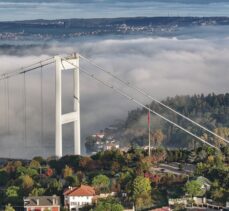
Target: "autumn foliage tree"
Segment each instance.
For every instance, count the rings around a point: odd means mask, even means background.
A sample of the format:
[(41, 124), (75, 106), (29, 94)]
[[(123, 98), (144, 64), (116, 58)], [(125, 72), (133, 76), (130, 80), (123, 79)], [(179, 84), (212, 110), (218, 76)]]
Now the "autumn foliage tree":
[(150, 205), (151, 205), (151, 186), (149, 178), (146, 178), (142, 176), (137, 176), (134, 181), (133, 184), (133, 196), (135, 203), (136, 208), (141, 208), (146, 207)]
[(74, 169), (70, 168), (67, 164), (63, 170), (63, 177), (65, 178), (73, 175), (73, 170)]

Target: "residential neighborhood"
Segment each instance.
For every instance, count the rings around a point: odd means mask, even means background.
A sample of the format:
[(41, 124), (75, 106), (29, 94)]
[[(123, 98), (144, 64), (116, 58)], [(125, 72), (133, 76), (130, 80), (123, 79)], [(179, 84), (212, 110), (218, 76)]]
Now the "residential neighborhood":
[[(119, 149), (114, 149), (99, 152), (90, 156), (81, 156), (71, 155), (65, 156), (59, 159), (53, 158), (45, 159), (41, 157), (35, 157), (31, 160), (4, 160), (1, 165), (0, 172), (0, 202), (2, 205), (2, 210), (19, 210), (24, 209), (27, 211), (59, 211), (64, 210), (89, 211), (93, 210), (97, 211), (104, 210), (106, 206), (116, 207), (118, 211), (129, 210), (149, 210), (163, 211), (176, 210), (191, 210), (195, 209), (208, 210), (228, 210), (228, 170), (229, 152), (227, 148), (222, 148), (222, 154), (205, 148), (198, 148), (190, 152), (185, 150), (171, 150), (160, 148), (156, 148), (151, 151), (152, 155), (148, 157), (147, 150), (141, 149), (131, 149), (126, 152)], [(205, 154), (206, 157), (199, 158), (199, 154)], [(211, 157), (214, 153), (215, 158)]]

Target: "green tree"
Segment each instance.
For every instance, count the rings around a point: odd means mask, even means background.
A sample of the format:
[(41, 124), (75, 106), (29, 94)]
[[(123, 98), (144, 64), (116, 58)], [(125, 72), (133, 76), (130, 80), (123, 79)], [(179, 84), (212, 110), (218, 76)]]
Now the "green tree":
[(0, 186), (7, 185), (5, 184), (9, 181), (10, 177), (8, 173), (3, 169), (1, 169), (0, 172)]
[(38, 173), (36, 169), (29, 168), (22, 166), (20, 167), (18, 167), (16, 173), (17, 171), (17, 176), (26, 175), (30, 176), (31, 177), (36, 176), (34, 175), (38, 175)]
[(45, 189), (43, 188), (34, 188), (30, 194), (30, 196), (40, 196), (44, 195), (45, 191)]
[(7, 204), (5, 207), (5, 211), (15, 211), (15, 209), (10, 205), (12, 204)]
[(187, 182), (185, 185), (185, 190), (189, 195), (193, 197), (196, 196), (203, 196), (205, 193), (206, 191), (203, 187), (202, 189), (202, 185), (200, 181), (196, 180), (194, 180)]
[(53, 178), (50, 178), (48, 181), (48, 185), (47, 183), (48, 188), (47, 188), (46, 192), (48, 195), (53, 194), (51, 195), (55, 194), (57, 195), (61, 193), (63, 186), (61, 181)]
[(77, 176), (69, 176), (65, 178), (66, 184), (67, 186), (71, 186), (78, 187), (80, 186), (80, 184), (79, 180)]
[(41, 167), (40, 163), (36, 160), (32, 160), (29, 165), (30, 168), (39, 169)]
[(17, 186), (9, 186), (6, 190), (5, 194), (6, 200), (9, 203), (17, 205), (19, 203), (21, 203), (20, 190), (21, 189)]
[(136, 208), (141, 208), (146, 207), (150, 205), (151, 205), (151, 186), (150, 181), (149, 179), (142, 176), (137, 176), (134, 181), (133, 184), (133, 196), (135, 203)]
[(109, 190), (110, 183), (110, 179), (105, 175), (100, 174), (100, 175), (95, 176), (92, 181), (92, 184), (96, 189), (97, 190), (101, 192), (108, 192)]
[(112, 198), (108, 198), (110, 199), (100, 200), (95, 208), (95, 211), (123, 211), (124, 209), (122, 205), (114, 199)]

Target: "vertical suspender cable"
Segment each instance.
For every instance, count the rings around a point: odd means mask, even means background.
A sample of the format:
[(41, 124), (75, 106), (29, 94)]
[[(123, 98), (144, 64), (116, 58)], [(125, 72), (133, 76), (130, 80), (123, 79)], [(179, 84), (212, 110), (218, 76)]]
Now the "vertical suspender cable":
[(23, 78), (23, 87), (24, 91), (23, 89), (24, 93), (24, 137), (25, 145), (27, 148), (27, 106), (26, 91), (26, 75), (24, 71)]
[(40, 95), (41, 99), (40, 99), (41, 119), (41, 141), (43, 144), (44, 138), (44, 119), (43, 104), (43, 69), (41, 65), (40, 76)]
[(10, 134), (10, 98), (9, 94), (10, 96), (9, 87), (9, 78), (6, 79), (7, 85), (7, 130), (9, 136)]
[[(0, 102), (4, 102), (3, 100), (2, 93), (2, 89), (3, 91), (2, 86), (2, 82), (0, 79), (0, 94), (1, 98)], [(2, 107), (1, 108), (0, 110), (1, 114), (2, 118), (3, 116), (2, 114), (3, 110), (2, 112)], [(2, 130), (2, 124), (3, 126), (2, 121), (3, 117), (1, 120), (1, 132)]]
[(7, 82), (8, 81), (4, 80), (4, 103), (5, 101), (4, 106), (4, 108), (5, 112), (4, 110), (5, 116), (4, 114), (5, 120), (5, 133), (7, 133), (8, 125), (7, 119), (8, 115), (7, 107), (8, 109), (7, 102)]

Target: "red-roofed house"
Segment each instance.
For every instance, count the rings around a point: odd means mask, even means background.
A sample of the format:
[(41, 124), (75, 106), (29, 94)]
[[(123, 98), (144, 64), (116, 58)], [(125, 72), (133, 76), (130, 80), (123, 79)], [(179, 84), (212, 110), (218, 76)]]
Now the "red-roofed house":
[(64, 199), (65, 207), (66, 205), (69, 209), (70, 210), (77, 210), (82, 207), (86, 205), (91, 205), (96, 195), (95, 190), (93, 187), (85, 185), (81, 185), (80, 187), (70, 187), (66, 190), (64, 192)]

